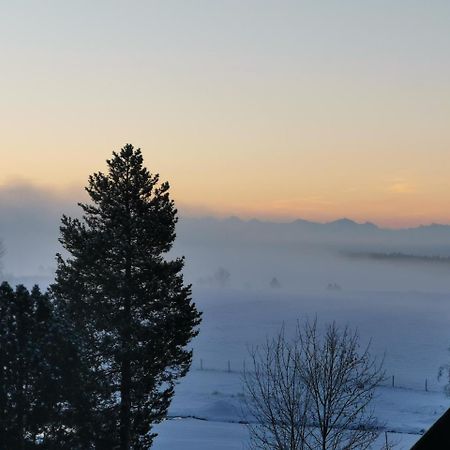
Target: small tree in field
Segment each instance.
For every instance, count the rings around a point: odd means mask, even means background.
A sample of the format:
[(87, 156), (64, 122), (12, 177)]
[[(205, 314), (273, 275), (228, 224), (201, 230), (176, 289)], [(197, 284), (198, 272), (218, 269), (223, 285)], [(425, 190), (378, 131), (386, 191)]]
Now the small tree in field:
[(295, 336), (292, 340), (287, 339), (283, 328), (274, 340), (268, 342), (262, 347), (251, 352), (252, 369), (244, 374), (245, 397), (249, 413), (256, 419), (249, 424), (251, 448), (256, 449), (297, 450), (359, 450), (368, 449), (378, 436), (380, 432), (370, 407), (376, 387), (384, 377), (381, 367), (370, 355), (368, 346), (360, 351), (358, 335), (347, 327), (340, 329), (333, 323), (327, 326), (324, 335), (319, 335), (316, 322), (298, 325)]
[(447, 381), (447, 383), (444, 387), (444, 392), (446, 396), (450, 397), (450, 363), (449, 363), (441, 365), (438, 372), (438, 378), (439, 380), (443, 378), (444, 377)]
[(85, 409), (78, 425), (78, 433), (82, 440), (81, 448), (136, 450), (149, 448), (155, 436), (151, 426), (164, 418), (173, 395), (176, 380), (185, 375), (191, 365), (192, 353), (185, 347), (197, 333), (200, 315), (191, 299), (191, 288), (183, 282), (182, 270), (185, 261), (181, 258), (170, 260), (165, 257), (174, 242), (177, 212), (169, 194), (169, 183), (160, 184), (158, 175), (153, 175), (144, 167), (141, 151), (127, 144), (107, 162), (108, 170), (106, 174), (100, 172), (90, 176), (87, 191), (92, 202), (80, 205), (84, 214), (81, 220), (63, 216), (60, 241), (69, 255), (66, 259), (59, 254), (56, 283), (51, 287), (55, 300), (78, 332), (83, 361), (89, 369), (82, 388), (87, 394)]
[(1, 275), (3, 267), (2, 260), (2, 258), (5, 252), (5, 249), (2, 241), (0, 238), (0, 275)]

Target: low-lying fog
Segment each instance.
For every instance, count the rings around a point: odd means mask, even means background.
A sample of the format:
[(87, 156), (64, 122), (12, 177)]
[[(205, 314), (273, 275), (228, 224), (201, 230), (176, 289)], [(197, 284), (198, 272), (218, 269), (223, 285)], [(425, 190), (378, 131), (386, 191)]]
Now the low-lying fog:
[[(326, 224), (314, 223), (300, 220), (290, 223), (274, 223), (255, 221), (242, 221), (235, 217), (223, 220), (209, 218), (181, 218), (178, 226), (176, 242), (172, 254), (186, 256), (186, 278), (195, 285), (209, 287), (230, 287), (242, 289), (279, 289), (292, 292), (308, 290), (342, 290), (450, 292), (450, 226), (433, 225), (410, 229), (394, 230), (382, 229), (370, 223), (360, 224), (344, 219)], [(2, 260), (3, 277), (13, 282), (24, 281), (27, 285), (34, 282), (47, 283), (53, 278), (55, 253), (61, 250), (57, 241), (60, 217), (63, 212), (74, 215), (80, 213), (75, 204), (49, 197), (23, 188), (0, 195), (0, 235), (5, 251)]]
[[(386, 351), (386, 369), (407, 385), (422, 385), (425, 377), (435, 384), (439, 365), (448, 361), (447, 348), (450, 338), (447, 325), (450, 313), (450, 226), (431, 225), (413, 229), (393, 230), (381, 229), (372, 224), (359, 224), (346, 220), (323, 224), (300, 221), (289, 223), (271, 223), (236, 219), (184, 218), (179, 221), (176, 243), (171, 256), (186, 255), (186, 280), (193, 283), (194, 297), (204, 314), (201, 332), (195, 343), (196, 355), (194, 365), (198, 367), (200, 358), (213, 368), (224, 368), (229, 359), (234, 366), (242, 364), (248, 345), (256, 344), (278, 329), (281, 323), (318, 315), (321, 321), (335, 320), (358, 327), (364, 339), (374, 338), (374, 351), (379, 355)], [(40, 197), (27, 205), (10, 203), (0, 207), (0, 235), (5, 247), (2, 278), (14, 283), (24, 282), (27, 286), (37, 282), (44, 286), (53, 279), (55, 253), (61, 250), (57, 241), (61, 213), (78, 214), (77, 208)]]
[(370, 224), (359, 224), (346, 220), (342, 220), (327, 224), (317, 224), (300, 221), (284, 224), (253, 221), (245, 222), (235, 218), (225, 220), (203, 219), (184, 219), (179, 226), (179, 239), (175, 249), (176, 253), (185, 254), (187, 258), (186, 275), (196, 284), (215, 286), (228, 285), (236, 288), (283, 289), (290, 291), (317, 290), (423, 291), (446, 292), (450, 290), (450, 227), (433, 226), (404, 230), (382, 230)]

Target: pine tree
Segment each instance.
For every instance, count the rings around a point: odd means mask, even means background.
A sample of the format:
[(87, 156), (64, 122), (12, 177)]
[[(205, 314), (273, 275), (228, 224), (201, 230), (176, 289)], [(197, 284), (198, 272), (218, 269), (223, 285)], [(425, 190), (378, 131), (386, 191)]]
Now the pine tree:
[(80, 335), (82, 358), (90, 370), (82, 388), (87, 395), (84, 430), (89, 446), (98, 449), (149, 449), (155, 436), (151, 426), (165, 418), (173, 393), (176, 380), (186, 374), (191, 364), (192, 354), (186, 347), (198, 331), (201, 316), (191, 298), (191, 287), (184, 284), (182, 273), (184, 258), (167, 259), (166, 255), (174, 242), (177, 211), (169, 195), (169, 183), (159, 183), (159, 176), (151, 174), (144, 166), (141, 151), (128, 144), (107, 161), (108, 174), (99, 172), (90, 176), (86, 189), (91, 199), (90, 204), (79, 204), (83, 212), (82, 220), (63, 216), (60, 241), (69, 255), (66, 259), (59, 255), (56, 281), (52, 288), (54, 297)]
[(5, 282), (0, 287), (0, 450), (16, 449), (20, 450), (37, 448), (42, 449), (72, 449), (69, 438), (70, 423), (68, 415), (74, 397), (69, 393), (80, 370), (74, 370), (77, 365), (77, 351), (68, 338), (67, 330), (62, 327), (63, 322), (58, 319), (48, 295), (42, 294), (36, 285), (30, 293), (24, 286), (19, 286), (14, 290)]

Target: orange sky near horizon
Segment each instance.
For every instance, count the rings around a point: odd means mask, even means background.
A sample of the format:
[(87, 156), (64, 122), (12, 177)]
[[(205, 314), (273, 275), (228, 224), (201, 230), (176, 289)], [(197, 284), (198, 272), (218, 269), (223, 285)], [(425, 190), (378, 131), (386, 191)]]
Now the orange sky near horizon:
[(310, 1), (186, 2), (174, 0), (163, 2), (81, 2), (76, 6), (53, 1), (3, 6), (0, 40), (5, 62), (0, 80), (1, 102), (0, 188), (25, 183), (71, 199), (84, 187), (89, 173), (105, 169), (105, 159), (127, 142), (142, 148), (147, 167), (171, 182), (173, 195), (183, 213), (278, 220), (306, 219), (323, 221), (346, 217), (393, 227), (450, 222), (450, 67), (449, 4), (440, 0), (385, 2), (330, 1), (326, 6)]

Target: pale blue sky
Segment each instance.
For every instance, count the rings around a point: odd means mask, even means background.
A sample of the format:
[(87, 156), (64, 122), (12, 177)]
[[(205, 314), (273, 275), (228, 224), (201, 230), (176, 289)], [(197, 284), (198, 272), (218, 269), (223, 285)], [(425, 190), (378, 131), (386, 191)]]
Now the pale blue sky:
[(319, 219), (345, 215), (392, 224), (450, 221), (450, 213), (443, 209), (450, 199), (448, 172), (450, 168), (450, 2), (446, 1), (161, 1), (21, 1), (0, 3), (0, 45), (2, 57), (0, 118), (2, 127), (0, 152), (3, 167), (0, 184), (23, 181), (60, 190), (84, 184), (88, 174), (102, 167), (110, 153), (128, 141), (143, 148), (147, 163), (171, 181), (177, 199), (195, 211), (263, 217), (303, 217)]

